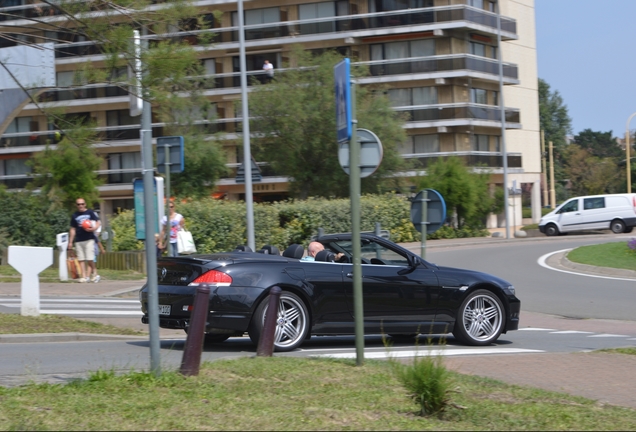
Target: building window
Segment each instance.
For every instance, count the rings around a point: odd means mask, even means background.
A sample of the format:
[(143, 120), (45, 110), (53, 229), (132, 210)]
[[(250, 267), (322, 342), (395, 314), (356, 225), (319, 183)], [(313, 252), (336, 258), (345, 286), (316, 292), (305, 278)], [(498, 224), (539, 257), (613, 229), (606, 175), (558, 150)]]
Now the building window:
[[(280, 11), (278, 7), (271, 8), (256, 9), (244, 11), (244, 25), (246, 26), (273, 23), (278, 23), (281, 21), (280, 16)], [(277, 26), (263, 28), (249, 29), (245, 29), (245, 39), (250, 40), (266, 38), (280, 37), (279, 27)], [(232, 12), (232, 25), (236, 27), (238, 24), (238, 16), (237, 12)], [(238, 32), (236, 32), (235, 40), (238, 40)]]
[(427, 7), (434, 7), (434, 0), (369, 0), (369, 13), (400, 10), (420, 8)]
[(429, 134), (425, 135), (415, 135), (411, 137), (412, 141), (412, 147), (411, 152), (416, 154), (427, 153), (436, 153), (440, 151), (439, 136), (438, 134)]
[(32, 117), (16, 117), (8, 126), (5, 133), (10, 134), (21, 133), (25, 132), (38, 131), (37, 122), (33, 122)]
[(108, 183), (131, 183), (135, 177), (139, 177), (141, 174), (141, 152), (131, 152), (127, 153), (112, 153), (108, 155), (108, 170), (122, 170), (137, 169), (137, 172), (121, 172), (109, 173), (108, 178)]
[(472, 136), (472, 151), (478, 151), (485, 152), (489, 151), (489, 136), (487, 135), (482, 135), (476, 134)]
[(486, 45), (479, 43), (474, 42), (470, 42), (470, 52), (471, 54), (483, 57), (487, 56), (486, 55)]
[(23, 158), (19, 159), (6, 159), (1, 162), (3, 162), (2, 167), (3, 171), (2, 175), (22, 175), (31, 173), (31, 167), (27, 165), (28, 158)]
[[(327, 18), (337, 16), (349, 15), (349, 3), (346, 1), (312, 3), (299, 5), (299, 20), (310, 20), (320, 18)], [(332, 32), (337, 30), (336, 22), (333, 19), (328, 21), (308, 24), (300, 24), (300, 34), (310, 34)]]
[(484, 7), (484, 5), (483, 0), (468, 0), (468, 5), (481, 9), (485, 8)]
[(480, 104), (484, 104), (484, 105), (488, 103), (487, 98), (487, 90), (483, 89), (472, 88), (471, 91), (471, 103)]
[(433, 86), (428, 87), (409, 88), (401, 89), (388, 89), (388, 95), (389, 99), (394, 107), (429, 105), (438, 104), (437, 88)]
[(414, 57), (421, 57), (434, 56), (436, 52), (435, 43), (435, 39), (421, 39), (419, 40), (387, 43), (381, 44), (374, 44), (370, 46), (371, 60), (381, 60), (404, 59), (407, 61), (396, 63), (392, 63), (376, 65), (372, 65), (371, 70), (372, 75), (380, 75), (384, 74), (389, 75), (418, 72), (426, 68), (425, 62), (420, 61), (412, 62), (407, 60)]

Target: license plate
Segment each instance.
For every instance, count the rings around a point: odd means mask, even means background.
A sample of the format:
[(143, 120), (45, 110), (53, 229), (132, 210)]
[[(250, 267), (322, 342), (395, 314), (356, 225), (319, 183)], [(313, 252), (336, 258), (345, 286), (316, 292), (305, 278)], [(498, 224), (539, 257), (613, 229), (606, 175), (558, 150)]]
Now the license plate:
[(159, 305), (159, 315), (170, 315), (171, 311), (171, 306), (169, 305)]

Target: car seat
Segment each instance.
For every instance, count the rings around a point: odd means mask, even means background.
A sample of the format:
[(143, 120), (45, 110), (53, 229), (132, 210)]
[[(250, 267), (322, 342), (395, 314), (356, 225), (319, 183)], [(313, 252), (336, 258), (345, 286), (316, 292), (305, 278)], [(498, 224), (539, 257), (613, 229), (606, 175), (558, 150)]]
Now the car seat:
[(261, 249), (256, 252), (260, 253), (274, 255), (280, 255), (280, 251), (279, 250), (276, 246), (270, 245), (264, 245)]
[(304, 253), (304, 249), (302, 245), (296, 244), (292, 244), (283, 252), (282, 256), (290, 258), (298, 259), (302, 258)]
[(335, 260), (335, 256), (336, 256), (334, 253), (327, 250), (322, 250), (317, 253), (315, 257), (315, 261), (332, 262), (336, 261)]

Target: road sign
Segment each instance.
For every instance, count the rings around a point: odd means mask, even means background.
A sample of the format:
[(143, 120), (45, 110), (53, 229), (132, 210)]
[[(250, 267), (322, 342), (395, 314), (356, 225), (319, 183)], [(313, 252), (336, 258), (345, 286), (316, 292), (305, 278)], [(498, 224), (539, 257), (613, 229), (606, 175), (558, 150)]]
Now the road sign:
[[(374, 133), (366, 129), (356, 129), (357, 140), (360, 144), (360, 178), (364, 178), (369, 176), (376, 172), (383, 158), (383, 148), (380, 140)], [(339, 162), (345, 173), (350, 174), (349, 163), (349, 142), (340, 142), (338, 156)]]
[[(184, 140), (182, 136), (173, 136), (169, 137), (157, 137), (157, 169), (159, 173), (166, 173), (166, 165), (169, 165), (171, 173), (179, 173), (184, 171)], [(166, 153), (167, 151), (170, 159), (167, 159), (168, 163), (166, 164)]]
[[(133, 181), (133, 194), (135, 209), (135, 220), (136, 238), (139, 240), (146, 240), (145, 218), (145, 212), (144, 189), (143, 179), (139, 178), (135, 178)], [(155, 227), (155, 233), (159, 233), (159, 221), (161, 221), (164, 211), (164, 181), (163, 177), (154, 177), (154, 194), (153, 201), (154, 209), (158, 216)], [(154, 232), (151, 236), (154, 240)]]
[[(426, 189), (420, 191), (412, 201), (410, 214), (411, 220), (418, 232), (422, 233), (422, 225), (426, 225), (426, 233), (431, 234), (440, 228), (446, 219), (446, 207), (445, 202), (440, 193), (432, 189)], [(426, 207), (426, 214), (423, 219), (423, 207)], [(426, 191), (427, 198), (424, 200), (424, 192)]]
[(351, 139), (352, 129), (351, 89), (350, 76), (350, 61), (348, 57), (334, 66), (336, 113), (337, 137), (338, 142)]

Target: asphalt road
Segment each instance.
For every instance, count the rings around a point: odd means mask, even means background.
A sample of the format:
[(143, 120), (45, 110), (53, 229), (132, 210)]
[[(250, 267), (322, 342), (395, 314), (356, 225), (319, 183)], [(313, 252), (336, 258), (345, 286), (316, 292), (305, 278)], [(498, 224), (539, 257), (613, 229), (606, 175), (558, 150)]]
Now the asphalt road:
[(610, 270), (605, 277), (592, 277), (561, 272), (546, 268), (539, 264), (539, 260), (542, 256), (556, 251), (575, 248), (579, 246), (629, 240), (634, 235), (624, 234), (622, 235), (592, 235), (534, 239), (504, 243), (476, 244), (451, 248), (429, 248), (425, 259), (439, 265), (466, 268), (490, 273), (505, 279), (515, 286), (517, 295), (521, 300), (522, 310), (582, 319), (593, 318), (601, 319), (636, 320), (636, 281), (617, 278)]

